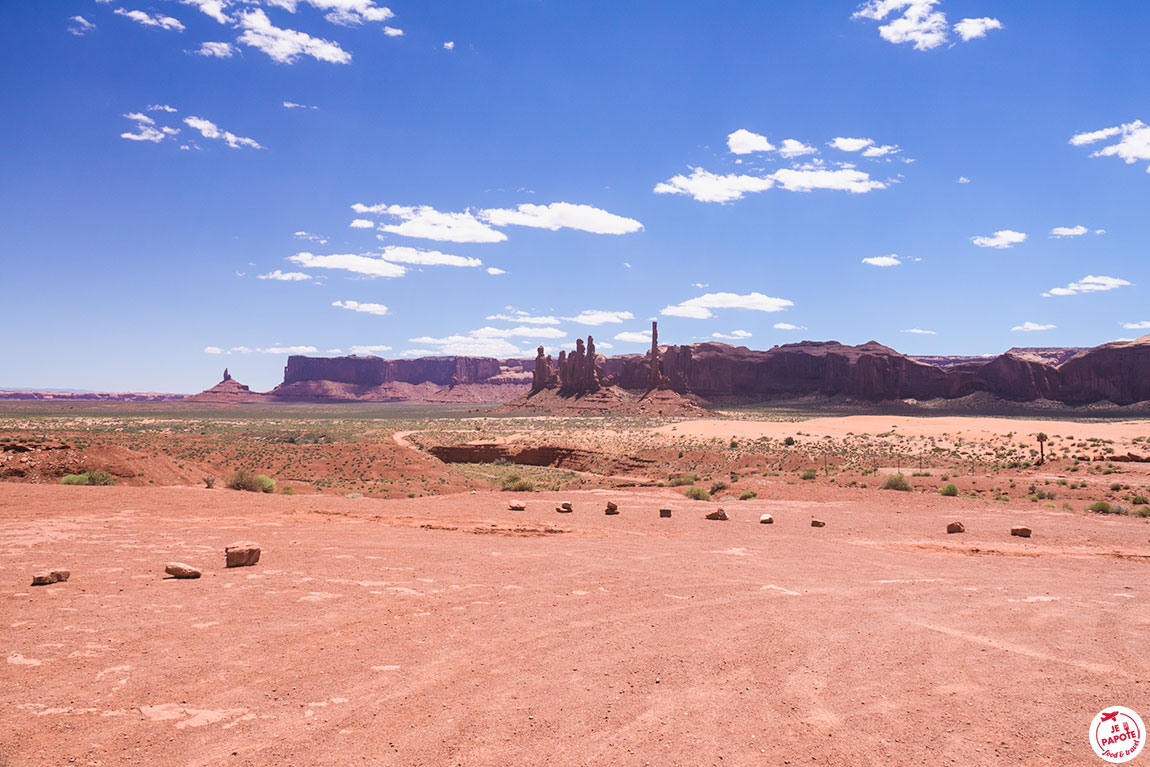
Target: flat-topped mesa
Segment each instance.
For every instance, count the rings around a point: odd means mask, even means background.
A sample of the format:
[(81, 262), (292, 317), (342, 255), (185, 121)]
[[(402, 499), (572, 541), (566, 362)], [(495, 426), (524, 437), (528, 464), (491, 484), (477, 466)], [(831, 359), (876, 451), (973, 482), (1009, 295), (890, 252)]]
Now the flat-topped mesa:
[(546, 389), (558, 388), (559, 384), (559, 377), (554, 368), (552, 357), (545, 354), (544, 346), (540, 345), (537, 349), (537, 353), (533, 375), (531, 395)]
[(601, 371), (596, 356), (593, 336), (588, 336), (586, 346), (581, 338), (576, 340), (576, 349), (569, 354), (561, 353), (559, 359), (560, 394), (565, 396), (580, 395), (599, 391), (601, 387), (600, 378)]

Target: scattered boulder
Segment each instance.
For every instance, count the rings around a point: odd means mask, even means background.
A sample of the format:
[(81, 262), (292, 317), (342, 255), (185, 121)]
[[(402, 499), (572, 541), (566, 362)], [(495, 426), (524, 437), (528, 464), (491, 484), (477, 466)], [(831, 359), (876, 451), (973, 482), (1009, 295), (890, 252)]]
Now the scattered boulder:
[(965, 528), (962, 522), (952, 522), (947, 525), (946, 531), (948, 534), (959, 533), (965, 533)]
[(824, 521), (816, 519), (811, 519), (811, 526), (820, 528), (825, 526), (826, 523)]
[(1011, 535), (1030, 539), (1032, 532), (1030, 528), (1022, 526), (1016, 526), (1011, 528)]
[(184, 563), (176, 562), (166, 564), (165, 573), (172, 576), (177, 579), (196, 579), (201, 577), (201, 572), (197, 569)]
[(672, 514), (672, 510), (670, 509), (663, 508), (659, 510), (659, 518), (671, 518)]
[(68, 580), (70, 576), (70, 571), (62, 569), (54, 569), (49, 571), (41, 571), (34, 574), (32, 584), (33, 586), (42, 585), (49, 585), (53, 583), (64, 582)]
[(608, 501), (604, 514), (609, 515), (617, 515), (620, 513), (617, 504), (611, 501)]
[(573, 506), (571, 502), (562, 502), (560, 505), (561, 508), (569, 512), (573, 510)]
[(226, 568), (248, 566), (254, 565), (259, 561), (261, 553), (261, 549), (258, 544), (245, 542), (243, 543), (235, 543), (225, 548), (226, 562)]
[(526, 510), (526, 503), (521, 501), (510, 501), (509, 504), (509, 510), (516, 511), (522, 511)]
[(759, 519), (760, 524), (773, 524), (774, 522), (773, 516), (769, 513), (761, 514), (760, 521)]
[(720, 508), (715, 511), (706, 514), (705, 517), (708, 520), (726, 521), (729, 519), (724, 509)]

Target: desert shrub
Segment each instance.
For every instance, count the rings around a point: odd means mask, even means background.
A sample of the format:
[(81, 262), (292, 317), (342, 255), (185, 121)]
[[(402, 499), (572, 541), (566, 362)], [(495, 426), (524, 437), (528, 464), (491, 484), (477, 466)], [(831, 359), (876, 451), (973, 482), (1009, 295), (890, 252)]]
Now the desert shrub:
[(226, 487), (229, 489), (251, 492), (263, 492), (263, 483), (261, 479), (262, 475), (257, 475), (253, 472), (244, 469), (240, 469), (233, 472), (226, 481)]
[(931, 472), (927, 471), (917, 471), (912, 473), (912, 477), (927, 477), (932, 476)]
[(1113, 507), (1109, 503), (1102, 501), (1098, 501), (1087, 506), (1087, 510), (1098, 513), (1107, 514), (1114, 513)]
[(711, 501), (711, 495), (703, 488), (696, 486), (692, 486), (686, 488), (683, 492), (684, 496), (691, 500), (704, 501)]
[(1113, 492), (1122, 491), (1123, 487), (1121, 483), (1116, 482), (1111, 484), (1109, 489)]
[(693, 485), (699, 480), (699, 476), (696, 474), (689, 474), (678, 477), (672, 478), (667, 482), (667, 486), (674, 487)]
[(912, 487), (902, 473), (898, 473), (891, 475), (887, 475), (880, 486), (880, 489), (886, 490), (907, 491), (911, 491)]
[(1144, 518), (1150, 517), (1150, 505), (1143, 505), (1131, 511), (1131, 515), (1139, 517)]
[(501, 484), (501, 490), (511, 492), (532, 492), (535, 488), (535, 484), (533, 480), (523, 477), (517, 473), (511, 473), (503, 477)]
[(756, 491), (751, 490), (747, 490), (740, 494), (738, 500), (743, 501), (749, 500), (753, 499), (757, 497)]
[(948, 483), (939, 490), (940, 495), (948, 497), (956, 497), (958, 494), (958, 489), (956, 485), (952, 483)]
[(87, 476), (86, 474), (72, 474), (66, 475), (61, 479), (61, 484), (66, 485), (88, 485)]
[(800, 479), (805, 480), (813, 480), (817, 477), (817, 472), (813, 469), (808, 469), (803, 471), (800, 475)]
[(204, 476), (201, 481), (205, 484), (206, 489), (213, 489), (216, 481), (216, 479), (214, 476)]
[(784, 439), (784, 444), (789, 447), (795, 445), (795, 438), (789, 436)]
[(290, 486), (285, 486), (281, 489), (280, 493), (284, 495), (294, 495), (295, 493), (294, 489)]
[(1143, 495), (1136, 495), (1131, 499), (1131, 503), (1137, 506), (1145, 506), (1150, 505), (1150, 499)]
[(722, 491), (728, 488), (728, 484), (726, 482), (718, 481), (712, 484), (709, 491), (712, 495), (716, 495)]
[(274, 493), (276, 486), (273, 480), (265, 475), (261, 474), (256, 476), (260, 484), (260, 491), (266, 493)]
[(114, 484), (114, 477), (108, 472), (104, 470), (95, 470), (78, 474), (66, 475), (61, 480), (61, 484), (67, 485), (90, 486), (110, 486)]

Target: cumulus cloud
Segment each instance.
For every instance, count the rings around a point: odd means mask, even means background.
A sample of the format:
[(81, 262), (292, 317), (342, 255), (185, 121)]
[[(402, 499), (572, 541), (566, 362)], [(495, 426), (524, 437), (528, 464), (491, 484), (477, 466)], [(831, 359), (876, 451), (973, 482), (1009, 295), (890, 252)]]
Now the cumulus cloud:
[(261, 50), (275, 61), (288, 64), (294, 63), (300, 56), (309, 56), (319, 61), (335, 63), (347, 63), (351, 61), (351, 54), (343, 50), (337, 43), (312, 36), (299, 31), (276, 27), (270, 20), (262, 9), (257, 8), (239, 14), (239, 26), (244, 30), (237, 40), (245, 45)]
[(1029, 321), (1027, 321), (1019, 325), (1012, 327), (1010, 331), (1030, 332), (1050, 330), (1056, 328), (1056, 326), (1052, 324), (1040, 324)]
[(115, 8), (114, 13), (128, 18), (144, 26), (159, 28), (166, 30), (182, 31), (186, 28), (180, 21), (174, 18), (157, 14), (152, 15), (140, 10), (126, 10), (122, 8)]
[(204, 353), (218, 355), (224, 353), (223, 349), (219, 347), (215, 346), (208, 346), (203, 349)]
[(210, 139), (223, 140), (230, 148), (238, 148), (247, 147), (255, 149), (264, 148), (254, 139), (239, 136), (229, 131), (222, 130), (215, 124), (207, 119), (192, 116), (184, 119), (183, 123), (200, 132), (203, 137)]
[(788, 138), (783, 141), (778, 149), (778, 153), (785, 158), (790, 158), (818, 153), (818, 151), (815, 147), (804, 144), (800, 141)]
[(1150, 329), (1150, 321), (1139, 321), (1141, 322), (1123, 323), (1122, 326), (1126, 329)]
[(887, 256), (868, 257), (861, 259), (862, 263), (878, 267), (889, 267), (901, 265), (903, 263), (895, 253)]
[(443, 49), (450, 51), (454, 49), (455, 45), (454, 41), (447, 41), (443, 43)]
[(839, 150), (849, 152), (857, 152), (875, 144), (874, 139), (861, 138), (835, 137), (832, 141), (828, 142), (828, 145)]
[(690, 176), (678, 175), (656, 185), (653, 191), (657, 194), (678, 194), (687, 195), (700, 202), (716, 202), (723, 203), (740, 199), (747, 193), (764, 191), (774, 186), (774, 181), (769, 177), (735, 174), (718, 175), (701, 168), (693, 168)]
[(729, 151), (734, 154), (742, 155), (757, 152), (765, 152), (774, 151), (775, 148), (766, 137), (744, 129), (739, 129), (728, 135), (727, 142)]
[(169, 105), (163, 104), (151, 104), (146, 107), (146, 111), (151, 112), (159, 111), (169, 113), (174, 113), (178, 111), (177, 109)]
[(83, 36), (88, 33), (97, 29), (96, 25), (82, 16), (77, 15), (69, 18), (69, 24), (67, 28), (68, 32), (76, 36)]
[(344, 270), (370, 277), (394, 278), (403, 276), (406, 272), (406, 267), (396, 264), (373, 255), (344, 254), (316, 255), (309, 252), (301, 252), (287, 258), (287, 260), (306, 268), (315, 268)]
[(1050, 235), (1056, 238), (1071, 237), (1077, 237), (1087, 233), (1087, 228), (1081, 225), (1079, 225), (1072, 227), (1056, 227), (1052, 229)]
[(230, 4), (230, 0), (181, 0), (182, 4), (194, 6), (202, 12), (222, 24), (230, 23), (232, 20), (228, 15), (224, 13), (224, 9)]
[(269, 354), (282, 354), (295, 355), (317, 353), (318, 349), (316, 347), (308, 345), (298, 345), (294, 346), (275, 346), (268, 348), (257, 349), (258, 352)]
[(1002, 22), (998, 19), (987, 17), (980, 18), (964, 18), (953, 26), (954, 31), (959, 34), (964, 42), (979, 38), (983, 38), (989, 30), (998, 30), (1003, 28)]
[(425, 266), (479, 267), (483, 264), (479, 258), (465, 257), (443, 253), (439, 251), (427, 251), (405, 246), (387, 246), (382, 249), (381, 255), (385, 260), (397, 263)]
[[(508, 340), (509, 334), (505, 331), (499, 329), (486, 327), (463, 334), (457, 334), (439, 338), (425, 336), (408, 339), (412, 343), (432, 349), (410, 349), (403, 352), (403, 356), (439, 355), (513, 357), (531, 355), (531, 351), (522, 350), (515, 344)], [(534, 329), (526, 328), (511, 329), (513, 330), (529, 331)], [(522, 333), (515, 333), (510, 335), (522, 337)], [(546, 337), (561, 337), (566, 334), (559, 332), (558, 336)]]
[(1065, 287), (1056, 287), (1042, 294), (1044, 297), (1065, 296), (1108, 291), (1133, 284), (1123, 279), (1101, 275), (1088, 275), (1078, 281), (1072, 282)]
[(237, 49), (231, 44), (227, 42), (203, 42), (198, 50), (194, 51), (196, 55), (207, 57), (212, 57), (225, 59), (230, 58), (235, 54)]
[(918, 328), (908, 328), (910, 329), (905, 329), (901, 332), (920, 335), (936, 335), (935, 331)]
[(513, 209), (486, 209), (479, 212), (479, 217), (495, 226), (522, 226), (548, 229), (554, 231), (564, 227), (598, 234), (625, 234), (641, 230), (644, 226), (635, 219), (619, 216), (588, 205), (556, 202), (546, 205), (522, 204)]
[(700, 319), (706, 319), (714, 316), (713, 309), (741, 309), (768, 312), (778, 312), (794, 305), (790, 300), (771, 297), (755, 292), (744, 295), (725, 292), (707, 294), (681, 302), (680, 304), (667, 306), (660, 311), (661, 315)]
[(637, 343), (649, 345), (651, 342), (651, 334), (649, 330), (643, 331), (624, 331), (619, 333), (614, 336), (614, 340), (627, 343)]
[[(902, 150), (896, 145), (869, 146), (862, 152), (862, 156), (868, 158), (879, 158), (898, 153)], [(903, 160), (906, 162), (913, 162), (913, 160)]]
[(316, 242), (320, 244), (326, 244), (328, 240), (322, 236), (303, 231), (298, 231), (293, 233), (293, 238)]
[[(1129, 165), (1141, 160), (1150, 160), (1150, 127), (1139, 120), (1121, 125), (1091, 132), (1077, 134), (1070, 139), (1071, 144), (1077, 146), (1095, 143), (1102, 140), (1120, 136), (1120, 141), (1104, 147), (1092, 153), (1092, 157), (1117, 156)], [(1149, 165), (1146, 172), (1150, 172)]]
[(743, 330), (735, 330), (728, 334), (719, 333), (719, 332), (712, 333), (712, 337), (717, 339), (732, 340), (743, 340), (753, 337), (750, 332)]
[(553, 316), (533, 316), (526, 312), (512, 309), (508, 306), (507, 313), (503, 313), (488, 315), (485, 319), (540, 325), (556, 325), (560, 324), (560, 318)]
[(376, 223), (368, 219), (362, 219), (356, 218), (349, 224), (350, 228), (363, 229), (371, 229), (375, 227)]
[(867, 173), (854, 169), (844, 168), (832, 170), (780, 169), (769, 176), (782, 188), (788, 191), (796, 191), (807, 192), (815, 190), (826, 190), (845, 191), (854, 194), (860, 194), (887, 188), (888, 184), (872, 179)]
[(375, 352), (387, 351), (391, 351), (393, 347), (386, 345), (354, 345), (350, 347), (350, 352), (354, 355), (366, 355), (375, 356)]
[(972, 183), (970, 179), (964, 176), (960, 176), (955, 183), (963, 184), (967, 184)]
[(387, 26), (386, 25), (383, 29), (385, 35), (389, 37), (396, 37), (404, 35), (404, 31), (398, 28)]
[(367, 205), (356, 203), (351, 206), (356, 213), (384, 215), (399, 219), (400, 223), (379, 225), (378, 230), (402, 236), (440, 241), (483, 243), (500, 242), (508, 239), (505, 234), (485, 224), (468, 211), (462, 213), (442, 212), (428, 205), (414, 206), (391, 205), (385, 204)]
[(486, 271), (490, 275), (496, 276), (506, 274), (505, 270), (495, 267), (487, 267)]
[(258, 275), (258, 279), (264, 280), (287, 281), (302, 281), (313, 280), (312, 276), (301, 272), (286, 272), (278, 269), (269, 273)]
[(1011, 230), (998, 230), (991, 236), (975, 236), (970, 238), (973, 244), (979, 247), (989, 248), (1006, 249), (1023, 242), (1027, 239), (1027, 234)]
[(562, 319), (584, 325), (597, 326), (609, 323), (613, 323), (618, 324), (625, 320), (630, 320), (635, 318), (631, 312), (623, 311), (583, 310), (579, 314), (572, 317), (563, 317)]
[(800, 326), (789, 323), (781, 322), (773, 324), (773, 328), (779, 330), (805, 330), (808, 329), (804, 326)]
[(127, 113), (122, 116), (136, 123), (136, 131), (120, 133), (121, 138), (133, 141), (146, 141), (154, 143), (158, 143), (168, 136), (177, 134), (179, 130), (166, 127), (157, 127), (153, 119), (141, 113)]
[(331, 303), (333, 307), (343, 308), (352, 311), (380, 316), (387, 314), (389, 310), (387, 306), (379, 303), (363, 303), (352, 300), (338, 300)]

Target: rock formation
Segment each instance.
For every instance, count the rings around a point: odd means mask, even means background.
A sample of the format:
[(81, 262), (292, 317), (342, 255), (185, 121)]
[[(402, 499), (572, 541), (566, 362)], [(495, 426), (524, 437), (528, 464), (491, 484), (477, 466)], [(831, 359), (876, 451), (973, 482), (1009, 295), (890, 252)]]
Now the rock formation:
[(560, 353), (559, 366), (560, 395), (565, 396), (575, 396), (597, 392), (601, 388), (600, 377), (600, 368), (597, 360), (593, 338), (589, 335), (585, 346), (582, 339), (577, 339), (575, 350), (566, 355)]
[(649, 391), (657, 389), (666, 382), (661, 373), (659, 355), (657, 321), (653, 320), (651, 334), (651, 347), (648, 360), (648, 371), (647, 390)]
[(533, 372), (531, 395), (546, 389), (558, 388), (559, 383), (558, 376), (554, 368), (552, 359), (550, 355), (545, 356), (544, 346), (540, 345), (537, 349), (537, 355)]
[(222, 380), (214, 386), (198, 394), (185, 398), (183, 402), (202, 403), (248, 403), (266, 401), (266, 395), (251, 391), (249, 387), (240, 383), (231, 376), (227, 368), (225, 368)]

